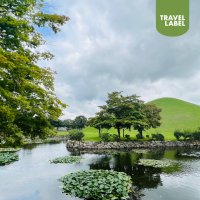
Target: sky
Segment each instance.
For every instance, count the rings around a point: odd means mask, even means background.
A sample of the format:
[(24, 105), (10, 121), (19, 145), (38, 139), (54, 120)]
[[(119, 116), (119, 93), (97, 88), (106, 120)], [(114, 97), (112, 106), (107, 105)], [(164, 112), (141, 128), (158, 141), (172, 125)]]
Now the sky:
[(43, 48), (53, 53), (56, 57), (51, 61), (41, 63), (44, 67), (50, 67), (57, 72), (55, 79), (55, 90), (58, 97), (69, 106), (64, 112), (62, 119), (73, 118), (78, 115), (93, 116), (98, 110), (98, 105), (103, 105), (109, 92), (116, 91), (123, 91), (125, 95), (130, 95), (135, 94), (141, 97), (146, 102), (157, 98), (168, 97), (178, 98), (198, 104), (200, 104), (200, 15), (200, 4), (199, 0), (194, 0), (190, 1), (190, 30), (184, 35), (177, 37), (169, 37), (162, 35), (156, 31), (156, 23), (155, 0), (67, 0), (45, 0), (45, 10), (50, 13), (55, 13), (69, 16), (71, 20), (62, 27), (61, 33), (54, 34), (46, 30), (42, 32), (47, 42)]

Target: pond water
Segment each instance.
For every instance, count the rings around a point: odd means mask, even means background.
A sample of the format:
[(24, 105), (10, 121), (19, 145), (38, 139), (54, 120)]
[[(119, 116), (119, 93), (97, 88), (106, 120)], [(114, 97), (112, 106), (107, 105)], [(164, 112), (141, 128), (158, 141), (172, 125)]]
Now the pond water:
[[(59, 144), (46, 144), (31, 146), (31, 145), (23, 149), (18, 152), (20, 160), (9, 165), (4, 166), (0, 166), (0, 200), (76, 200), (79, 198), (73, 198), (62, 193), (58, 179), (68, 173), (79, 170), (100, 169), (111, 169), (125, 172), (132, 177), (134, 187), (141, 195), (139, 199), (142, 200), (196, 200), (200, 200), (200, 158), (189, 157), (181, 156), (182, 153), (198, 153), (200, 150), (194, 149), (158, 149), (147, 152), (143, 151), (114, 152), (71, 152), (67, 151), (63, 142)], [(176, 162), (175, 167), (164, 169), (140, 166), (137, 163), (140, 158), (156, 159), (163, 160), (170, 160)], [(81, 163), (75, 164), (50, 164), (49, 160), (59, 156), (70, 155), (82, 155), (84, 159)]]

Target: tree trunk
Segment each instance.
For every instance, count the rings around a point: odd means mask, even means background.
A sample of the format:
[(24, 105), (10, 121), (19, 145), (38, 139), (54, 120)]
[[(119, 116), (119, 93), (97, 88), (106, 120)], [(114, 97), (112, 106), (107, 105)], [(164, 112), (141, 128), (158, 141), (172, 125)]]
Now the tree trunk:
[(101, 136), (101, 129), (99, 127), (98, 131), (99, 135), (99, 139)]
[(119, 138), (120, 140), (120, 128), (118, 127), (117, 129)]
[(143, 137), (143, 133), (142, 135), (143, 131), (144, 130), (139, 130), (140, 137), (142, 140)]

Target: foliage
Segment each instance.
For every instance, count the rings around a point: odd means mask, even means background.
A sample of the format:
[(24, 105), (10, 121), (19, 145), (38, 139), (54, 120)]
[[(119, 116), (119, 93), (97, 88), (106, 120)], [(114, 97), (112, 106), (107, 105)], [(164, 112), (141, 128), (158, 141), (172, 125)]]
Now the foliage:
[(91, 170), (89, 171), (81, 171), (69, 174), (60, 179), (64, 193), (81, 198), (83, 198), (99, 200), (105, 199), (106, 200), (123, 199), (127, 199), (130, 191), (131, 189), (131, 178), (124, 173), (123, 172), (119, 172), (104, 170)]
[(191, 140), (193, 137), (193, 132), (189, 130), (184, 130), (183, 132), (183, 136), (184, 140)]
[(183, 153), (179, 154), (179, 156), (184, 157), (185, 157), (188, 158), (186, 157), (191, 158), (200, 158), (200, 152), (192, 152), (190, 153)]
[(0, 165), (6, 165), (11, 163), (15, 161), (18, 161), (19, 160), (19, 156), (17, 154), (9, 152), (10, 153), (6, 152), (8, 153), (0, 153)]
[(59, 157), (52, 160), (50, 162), (55, 164), (62, 163), (79, 163), (80, 162), (82, 158), (79, 156), (66, 156), (62, 157)]
[(159, 141), (164, 141), (164, 135), (159, 133), (155, 134), (152, 134), (152, 140)]
[(0, 30), (1, 34), (0, 39), (0, 117), (0, 136), (11, 145), (17, 143), (21, 143), (21, 135), (36, 137), (37, 135), (42, 137), (48, 134), (49, 130), (51, 128), (50, 120), (55, 120), (62, 114), (62, 110), (65, 106), (56, 96), (54, 90), (54, 77), (55, 72), (48, 68), (41, 67), (37, 65), (38, 61), (42, 59), (51, 59), (52, 55), (48, 52), (42, 52), (38, 50), (43, 43), (42, 35), (37, 31), (44, 27), (52, 29), (54, 33), (57, 33), (62, 25), (70, 18), (54, 14), (44, 14), (43, 1), (31, 0), (20, 1), (16, 0), (2, 0), (0, 3)]
[(87, 122), (87, 118), (84, 116), (77, 116), (73, 121), (73, 128), (78, 129), (82, 129), (86, 126)]
[(200, 141), (200, 130), (199, 129), (195, 131), (192, 133), (192, 137), (195, 141), (196, 140)]
[(128, 129), (130, 130), (132, 126), (135, 130), (138, 130), (141, 135), (144, 130), (158, 127), (160, 124), (160, 119), (161, 119), (159, 114), (161, 110), (156, 107), (155, 105), (151, 104), (146, 104), (135, 95), (125, 96), (122, 95), (121, 92), (113, 92), (108, 94), (108, 98), (106, 101), (106, 105), (100, 106), (100, 112), (96, 113), (95, 117), (89, 119), (89, 125), (98, 129), (105, 128), (109, 129), (113, 127), (118, 130), (117, 131), (119, 140), (121, 136), (121, 129), (126, 130), (124, 129)]
[(140, 140), (138, 139), (143, 139), (145, 137), (141, 134), (139, 132), (136, 136), (137, 139)]
[(180, 139), (187, 140), (198, 140), (199, 142), (200, 138), (200, 130), (198, 129), (194, 131), (186, 130), (183, 131), (177, 130), (174, 131), (174, 137), (178, 140), (182, 140)]
[(106, 129), (108, 130), (109, 129), (112, 127), (111, 120), (112, 122), (112, 115), (108, 114), (106, 111), (102, 110), (100, 112), (96, 113), (96, 116), (92, 118), (89, 118), (88, 122), (87, 124), (92, 127), (97, 128), (99, 131), (99, 138), (101, 135), (101, 129), (105, 128)]
[(68, 130), (70, 130), (74, 128), (73, 125), (73, 120), (69, 119), (66, 119), (62, 121), (62, 126), (66, 128)]
[(57, 128), (57, 131), (60, 127), (64, 127), (64, 124), (62, 120), (58, 119), (59, 120), (50, 120), (51, 125)]
[(183, 135), (183, 133), (179, 130), (175, 130), (174, 133), (174, 137), (177, 139), (175, 140), (180, 140)]
[(0, 153), (7, 152), (16, 152), (20, 150), (20, 148), (0, 148)]
[(120, 138), (118, 134), (113, 134), (112, 137), (114, 141), (119, 142), (120, 140)]
[(127, 134), (126, 133), (125, 138), (127, 141), (131, 141), (131, 138), (129, 134)]
[(161, 110), (162, 109), (158, 108), (157, 107), (155, 104), (149, 103), (141, 106), (141, 111), (140, 109), (141, 117), (137, 119), (133, 125), (134, 129), (138, 131), (141, 136), (140, 138), (138, 135), (138, 139), (142, 139), (143, 138), (142, 135), (143, 131), (144, 131), (151, 128), (156, 128), (160, 126), (161, 124), (160, 120), (161, 120), (160, 114)]
[(106, 142), (110, 141), (111, 135), (108, 133), (102, 133), (100, 137), (101, 141)]
[(157, 168), (169, 167), (173, 165), (173, 164), (175, 164), (170, 161), (157, 160), (149, 159), (140, 159), (138, 164), (141, 165), (145, 166), (149, 166)]
[(141, 154), (145, 154), (149, 153), (149, 150), (145, 149), (136, 149), (132, 150), (134, 153)]
[(69, 139), (72, 140), (81, 141), (83, 138), (84, 137), (84, 133), (82, 131), (76, 130), (70, 130), (68, 136)]

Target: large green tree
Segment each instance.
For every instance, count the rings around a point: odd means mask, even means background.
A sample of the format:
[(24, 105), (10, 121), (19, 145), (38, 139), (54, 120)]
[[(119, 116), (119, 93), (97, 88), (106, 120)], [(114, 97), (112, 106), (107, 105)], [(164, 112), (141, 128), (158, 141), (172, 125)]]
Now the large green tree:
[(141, 113), (140, 117), (134, 122), (133, 127), (134, 129), (138, 131), (139, 135), (138, 134), (139, 138), (143, 138), (143, 131), (147, 130), (151, 128), (156, 128), (160, 126), (161, 124), (161, 117), (160, 115), (161, 109), (159, 108), (154, 104), (147, 103), (149, 104), (143, 104), (140, 111)]
[(55, 14), (45, 14), (43, 7), (43, 1), (35, 0), (1, 0), (0, 3), (0, 119), (1, 123), (0, 130), (1, 138), (14, 138), (18, 135), (23, 134), (33, 137), (38, 136), (42, 137), (46, 135), (51, 127), (50, 120), (56, 120), (62, 114), (62, 110), (65, 106), (56, 96), (54, 90), (54, 72), (48, 68), (42, 68), (36, 64), (42, 59), (51, 59), (53, 56), (48, 52), (41, 52), (38, 50), (40, 46), (44, 44), (43, 36), (38, 31), (44, 27), (48, 27), (55, 33), (60, 32), (60, 27), (69, 19), (68, 17)]
[(78, 129), (82, 129), (86, 126), (87, 122), (87, 118), (85, 116), (81, 115), (79, 116), (77, 116), (73, 121), (73, 128)]
[(123, 135), (125, 129), (129, 129), (130, 131), (131, 127), (132, 127), (139, 132), (141, 138), (143, 137), (142, 132), (147, 129), (154, 128), (160, 126), (160, 115), (159, 115), (161, 110), (159, 109), (154, 105), (150, 104), (146, 104), (135, 95), (125, 96), (120, 92), (113, 92), (108, 94), (108, 99), (106, 100), (106, 104), (102, 106), (100, 106), (100, 112), (97, 113), (95, 117), (91, 118), (90, 117), (89, 123), (90, 121), (89, 125), (99, 129), (108, 127), (109, 128), (113, 127), (118, 130), (117, 131), (119, 139), (121, 136), (121, 130), (123, 130)]
[(142, 114), (140, 111), (143, 104), (143, 103), (139, 98), (138, 96), (134, 95), (127, 96), (123, 96), (121, 92), (113, 92), (108, 94), (108, 98), (106, 102), (106, 105), (102, 106), (101, 107), (101, 108), (113, 116), (112, 123), (113, 127), (117, 129), (119, 139), (121, 136), (121, 129), (130, 129), (130, 128), (134, 123), (136, 121), (140, 119)]
[(104, 129), (110, 129), (112, 127), (113, 117), (113, 116), (108, 113), (104, 110), (99, 111), (101, 112), (97, 112), (95, 117), (89, 118), (87, 125), (88, 123), (88, 125), (97, 129), (98, 129), (99, 135), (100, 138), (101, 136), (101, 130)]

